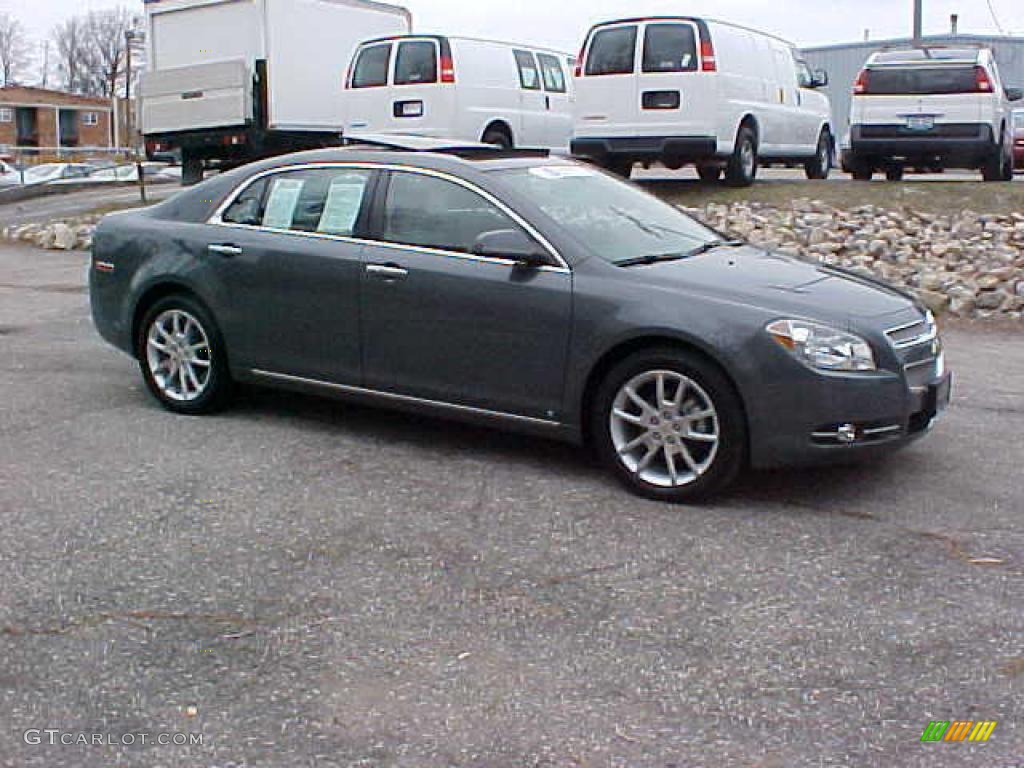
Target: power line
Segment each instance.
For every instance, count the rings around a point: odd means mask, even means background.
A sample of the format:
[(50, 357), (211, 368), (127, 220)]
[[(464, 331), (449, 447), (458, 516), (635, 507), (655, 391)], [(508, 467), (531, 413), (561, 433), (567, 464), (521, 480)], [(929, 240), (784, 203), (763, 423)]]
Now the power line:
[(993, 0), (987, 0), (987, 4), (990, 14), (995, 25), (1000, 35), (1005, 35), (1006, 33), (998, 18), (993, 5)]

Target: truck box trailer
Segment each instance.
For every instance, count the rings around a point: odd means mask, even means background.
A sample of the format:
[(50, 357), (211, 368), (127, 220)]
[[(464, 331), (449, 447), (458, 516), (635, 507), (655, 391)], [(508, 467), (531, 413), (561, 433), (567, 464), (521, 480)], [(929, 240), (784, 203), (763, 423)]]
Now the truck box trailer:
[(407, 9), (368, 0), (150, 0), (146, 3), (148, 67), (141, 81), (141, 125), (149, 155), (181, 152), (184, 183), (201, 180), (204, 166), (212, 160), (228, 167), (279, 153), (339, 144), (345, 119), (345, 74), (358, 43), (370, 38), (410, 33), (412, 17)]

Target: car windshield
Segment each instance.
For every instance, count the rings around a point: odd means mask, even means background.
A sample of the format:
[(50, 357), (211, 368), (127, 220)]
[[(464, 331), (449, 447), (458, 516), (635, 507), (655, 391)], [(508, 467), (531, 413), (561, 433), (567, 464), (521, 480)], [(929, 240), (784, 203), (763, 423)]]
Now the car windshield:
[(577, 164), (560, 164), (501, 170), (497, 172), (508, 185), (527, 197), (591, 253), (610, 263), (622, 264), (648, 258), (686, 255), (707, 244), (720, 241), (720, 236), (674, 207), (630, 184), (617, 180), (602, 172)]

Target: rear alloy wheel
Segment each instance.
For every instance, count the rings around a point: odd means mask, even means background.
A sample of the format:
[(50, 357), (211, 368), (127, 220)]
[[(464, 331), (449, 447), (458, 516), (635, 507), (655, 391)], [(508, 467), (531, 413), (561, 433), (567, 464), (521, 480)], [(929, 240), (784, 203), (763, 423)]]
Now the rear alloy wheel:
[(892, 182), (897, 182), (902, 181), (904, 174), (904, 170), (903, 166), (892, 166), (887, 168), (885, 172), (887, 181)]
[(192, 299), (182, 296), (172, 296), (158, 301), (146, 314), (137, 344), (137, 354), (144, 379), (150, 391), (168, 411), (189, 415), (196, 415), (217, 410), (225, 404), (230, 394), (232, 384), (219, 334), (212, 319), (204, 308)]
[(805, 163), (805, 174), (808, 179), (815, 180), (824, 180), (828, 178), (831, 169), (832, 161), (832, 143), (831, 136), (828, 130), (823, 130), (820, 135), (816, 151), (815, 158)]
[(756, 177), (758, 165), (757, 148), (757, 140), (754, 132), (749, 126), (742, 126), (738, 133), (733, 153), (728, 162), (726, 169), (726, 183), (733, 187), (747, 187), (752, 185)]
[(730, 383), (713, 365), (675, 350), (667, 349), (637, 353), (624, 361), (611, 372), (599, 390), (592, 415), (593, 433), (601, 457), (630, 488), (648, 498), (673, 502), (698, 501), (724, 488), (733, 480), (743, 464), (745, 453), (745, 426), (740, 403)]
[(710, 183), (719, 181), (722, 175), (722, 168), (715, 166), (697, 166), (697, 172), (699, 177), (703, 182)]

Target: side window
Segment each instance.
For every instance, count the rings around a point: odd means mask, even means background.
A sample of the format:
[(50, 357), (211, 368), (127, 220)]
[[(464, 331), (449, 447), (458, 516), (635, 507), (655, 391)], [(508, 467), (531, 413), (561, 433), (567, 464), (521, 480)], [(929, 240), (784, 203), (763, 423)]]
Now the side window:
[(566, 93), (566, 80), (564, 71), (557, 57), (547, 54), (540, 53), (536, 55), (541, 68), (545, 90), (554, 93)]
[[(281, 173), (267, 178), (245, 191), (225, 214), (224, 220), (234, 223), (245, 223), (274, 229), (345, 236), (353, 235), (361, 211), (369, 178), (369, 172), (339, 168), (308, 170)], [(248, 220), (235, 222), (233, 211), (238, 207), (238, 215)]]
[(438, 79), (437, 46), (432, 40), (404, 42), (399, 45), (397, 56), (394, 81), (395, 85), (422, 84), (436, 83)]
[(591, 42), (585, 70), (586, 76), (624, 74), (634, 73), (637, 36), (637, 26), (624, 26), (601, 30), (595, 33)]
[(541, 90), (541, 82), (536, 61), (532, 53), (526, 51), (516, 50), (514, 53), (519, 73), (521, 88), (529, 90)]
[(696, 39), (693, 26), (682, 24), (651, 24), (646, 27), (643, 60), (643, 73), (662, 73), (696, 71), (698, 61)]
[(392, 174), (385, 202), (383, 238), (387, 242), (469, 254), (478, 237), (485, 232), (520, 228), (511, 218), (476, 192), (449, 181), (419, 174), (399, 172)]
[(262, 223), (263, 202), (269, 179), (265, 177), (247, 186), (225, 211), (222, 215), (222, 220), (227, 223), (251, 226), (258, 226)]
[(353, 72), (351, 84), (352, 88), (363, 88), (387, 86), (392, 44), (388, 43), (364, 48), (359, 52)]
[(805, 61), (797, 59), (796, 62), (796, 67), (798, 83), (799, 87), (804, 88), (811, 88), (813, 80), (811, 70)]

